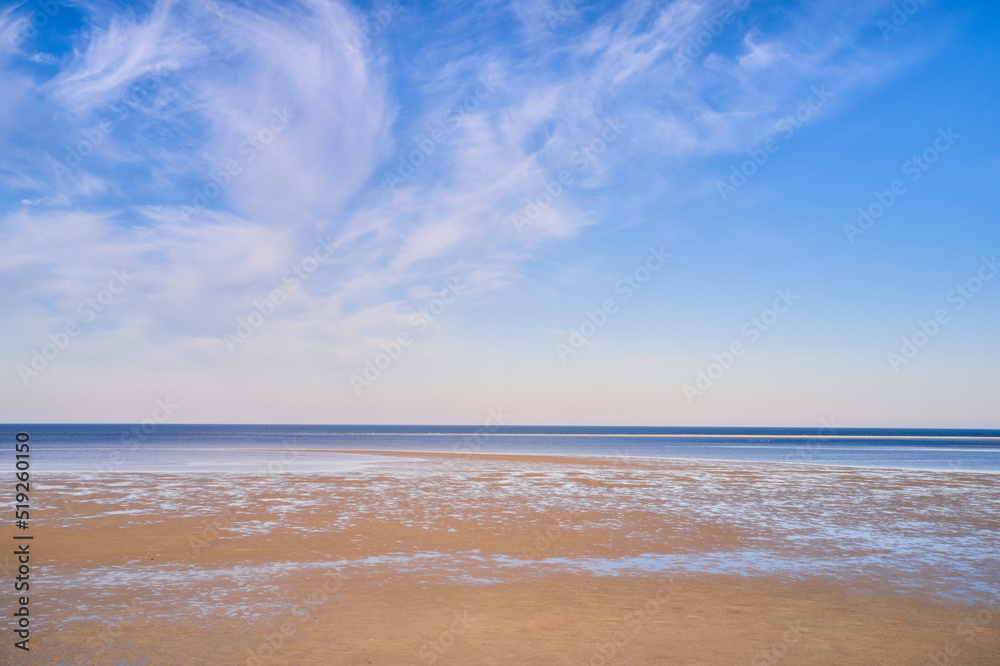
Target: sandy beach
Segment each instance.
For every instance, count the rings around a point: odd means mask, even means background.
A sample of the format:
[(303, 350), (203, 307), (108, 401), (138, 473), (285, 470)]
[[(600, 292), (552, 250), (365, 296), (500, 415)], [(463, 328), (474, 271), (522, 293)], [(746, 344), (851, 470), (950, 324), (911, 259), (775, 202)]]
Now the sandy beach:
[(278, 466), (259, 474), (128, 474), (39, 476), (36, 493), (43, 504), (35, 527), (32, 650), (4, 662), (32, 664), (932, 664), (1000, 664), (1000, 520), (997, 475), (641, 459), (365, 453), (368, 463), (324, 475), (293, 473)]

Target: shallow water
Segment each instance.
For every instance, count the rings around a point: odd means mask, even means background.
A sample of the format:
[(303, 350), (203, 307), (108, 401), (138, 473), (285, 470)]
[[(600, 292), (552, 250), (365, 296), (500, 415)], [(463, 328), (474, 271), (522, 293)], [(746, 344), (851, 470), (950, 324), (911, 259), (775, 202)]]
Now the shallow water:
[[(366, 459), (324, 456), (314, 450), (376, 450), (642, 457), (851, 466), (865, 468), (881, 468), (1000, 472), (1000, 431), (972, 430), (799, 429), (510, 427), (402, 426), (225, 426), (150, 424), (143, 425), (0, 425), (0, 438), (13, 444), (15, 432), (28, 432), (32, 439), (32, 463), (38, 470), (90, 472), (132, 471), (209, 472), (333, 471)], [(290, 450), (296, 453), (277, 454), (273, 450)]]
[[(495, 459), (385, 457), (319, 453), (338, 460), (327, 472), (200, 475), (194, 486), (188, 474), (119, 473), (102, 475), (98, 484), (81, 474), (50, 474), (37, 490), (50, 526), (76, 530), (115, 515), (133, 525), (154, 525), (168, 517), (218, 519), (220, 506), (242, 518), (226, 518), (224, 532), (211, 546), (223, 550), (245, 538), (331, 539), (345, 549), (296, 553), (280, 566), (248, 563), (234, 569), (196, 569), (194, 564), (123, 564), (92, 569), (89, 582), (114, 595), (116, 587), (196, 589), (208, 579), (274, 585), (273, 576), (303, 567), (326, 569), (352, 575), (387, 575), (472, 584), (526, 578), (557, 572), (767, 575), (876, 583), (885, 588), (955, 600), (995, 603), (1000, 597), (1000, 486), (991, 474), (734, 462), (678, 463), (648, 461), (635, 465), (591, 465)], [(406, 534), (440, 535), (467, 530), (482, 546), (445, 550), (406, 538)], [(569, 557), (558, 549), (526, 556), (545, 532), (577, 537)], [(361, 536), (374, 524), (396, 529), (373, 550)], [(72, 576), (49, 576), (47, 585), (70, 585)], [(69, 508), (59, 505), (62, 497), (73, 500)]]

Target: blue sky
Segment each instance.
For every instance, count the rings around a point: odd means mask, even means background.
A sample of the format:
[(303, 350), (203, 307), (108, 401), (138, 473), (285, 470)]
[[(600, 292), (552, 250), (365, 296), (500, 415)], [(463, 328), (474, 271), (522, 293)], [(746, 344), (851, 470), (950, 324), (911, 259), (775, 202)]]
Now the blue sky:
[(999, 427), (1000, 301), (997, 175), (1000, 171), (999, 9), (993, 2), (770, 2), (765, 0), (642, 2), (337, 3), (118, 2), (6, 3), (0, 10), (0, 293), (3, 302), (0, 419), (16, 422), (141, 422), (169, 398), (174, 422), (482, 423), (499, 408), (511, 424), (561, 424)]

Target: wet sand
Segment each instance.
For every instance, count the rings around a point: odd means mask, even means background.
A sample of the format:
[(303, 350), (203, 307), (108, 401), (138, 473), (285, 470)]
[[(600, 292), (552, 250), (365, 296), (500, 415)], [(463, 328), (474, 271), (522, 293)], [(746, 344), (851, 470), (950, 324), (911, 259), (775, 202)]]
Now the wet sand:
[(300, 474), (278, 466), (260, 475), (166, 474), (51, 475), (38, 479), (35, 494), (48, 506), (34, 520), (31, 654), (12, 653), (10, 663), (361, 664), (1000, 664), (1000, 487), (994, 474), (899, 472), (780, 465), (654, 460), (390, 453), (340, 472)]

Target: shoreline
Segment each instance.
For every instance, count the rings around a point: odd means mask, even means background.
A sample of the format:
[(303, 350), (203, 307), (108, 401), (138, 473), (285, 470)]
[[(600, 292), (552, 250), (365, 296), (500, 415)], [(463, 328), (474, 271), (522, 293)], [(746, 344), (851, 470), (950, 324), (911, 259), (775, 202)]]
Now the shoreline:
[(256, 474), (119, 473), (105, 477), (70, 473), (41, 474), (33, 491), (40, 502), (32, 574), (42, 581), (31, 609), (38, 625), (37, 660), (15, 663), (72, 663), (79, 653), (98, 663), (157, 661), (165, 663), (279, 664), (284, 663), (532, 664), (763, 663), (780, 652), (783, 664), (876, 663), (922, 664), (954, 642), (966, 664), (1000, 661), (1000, 588), (995, 560), (1000, 548), (1000, 486), (979, 474), (904, 473), (681, 459), (629, 460), (479, 453), (343, 450), (326, 452), (383, 456), (384, 464), (363, 464), (329, 472)]
[(738, 460), (718, 458), (700, 458), (657, 456), (646, 456), (626, 454), (566, 454), (532, 453), (420, 451), (383, 449), (376, 450), (360, 449), (268, 448), (236, 448), (220, 450), (233, 450), (275, 452), (329, 453), (401, 457), (492, 459), (531, 462), (544, 462), (560, 464), (599, 464), (614, 461), (621, 465), (631, 464), (634, 460), (642, 463), (660, 461), (671, 463), (716, 463), (740, 465), (800, 465), (812, 468), (819, 467), (841, 468), (855, 470), (885, 470), (938, 473), (1000, 474), (1000, 470), (989, 470), (861, 465), (856, 465), (820, 462), (768, 460)]

